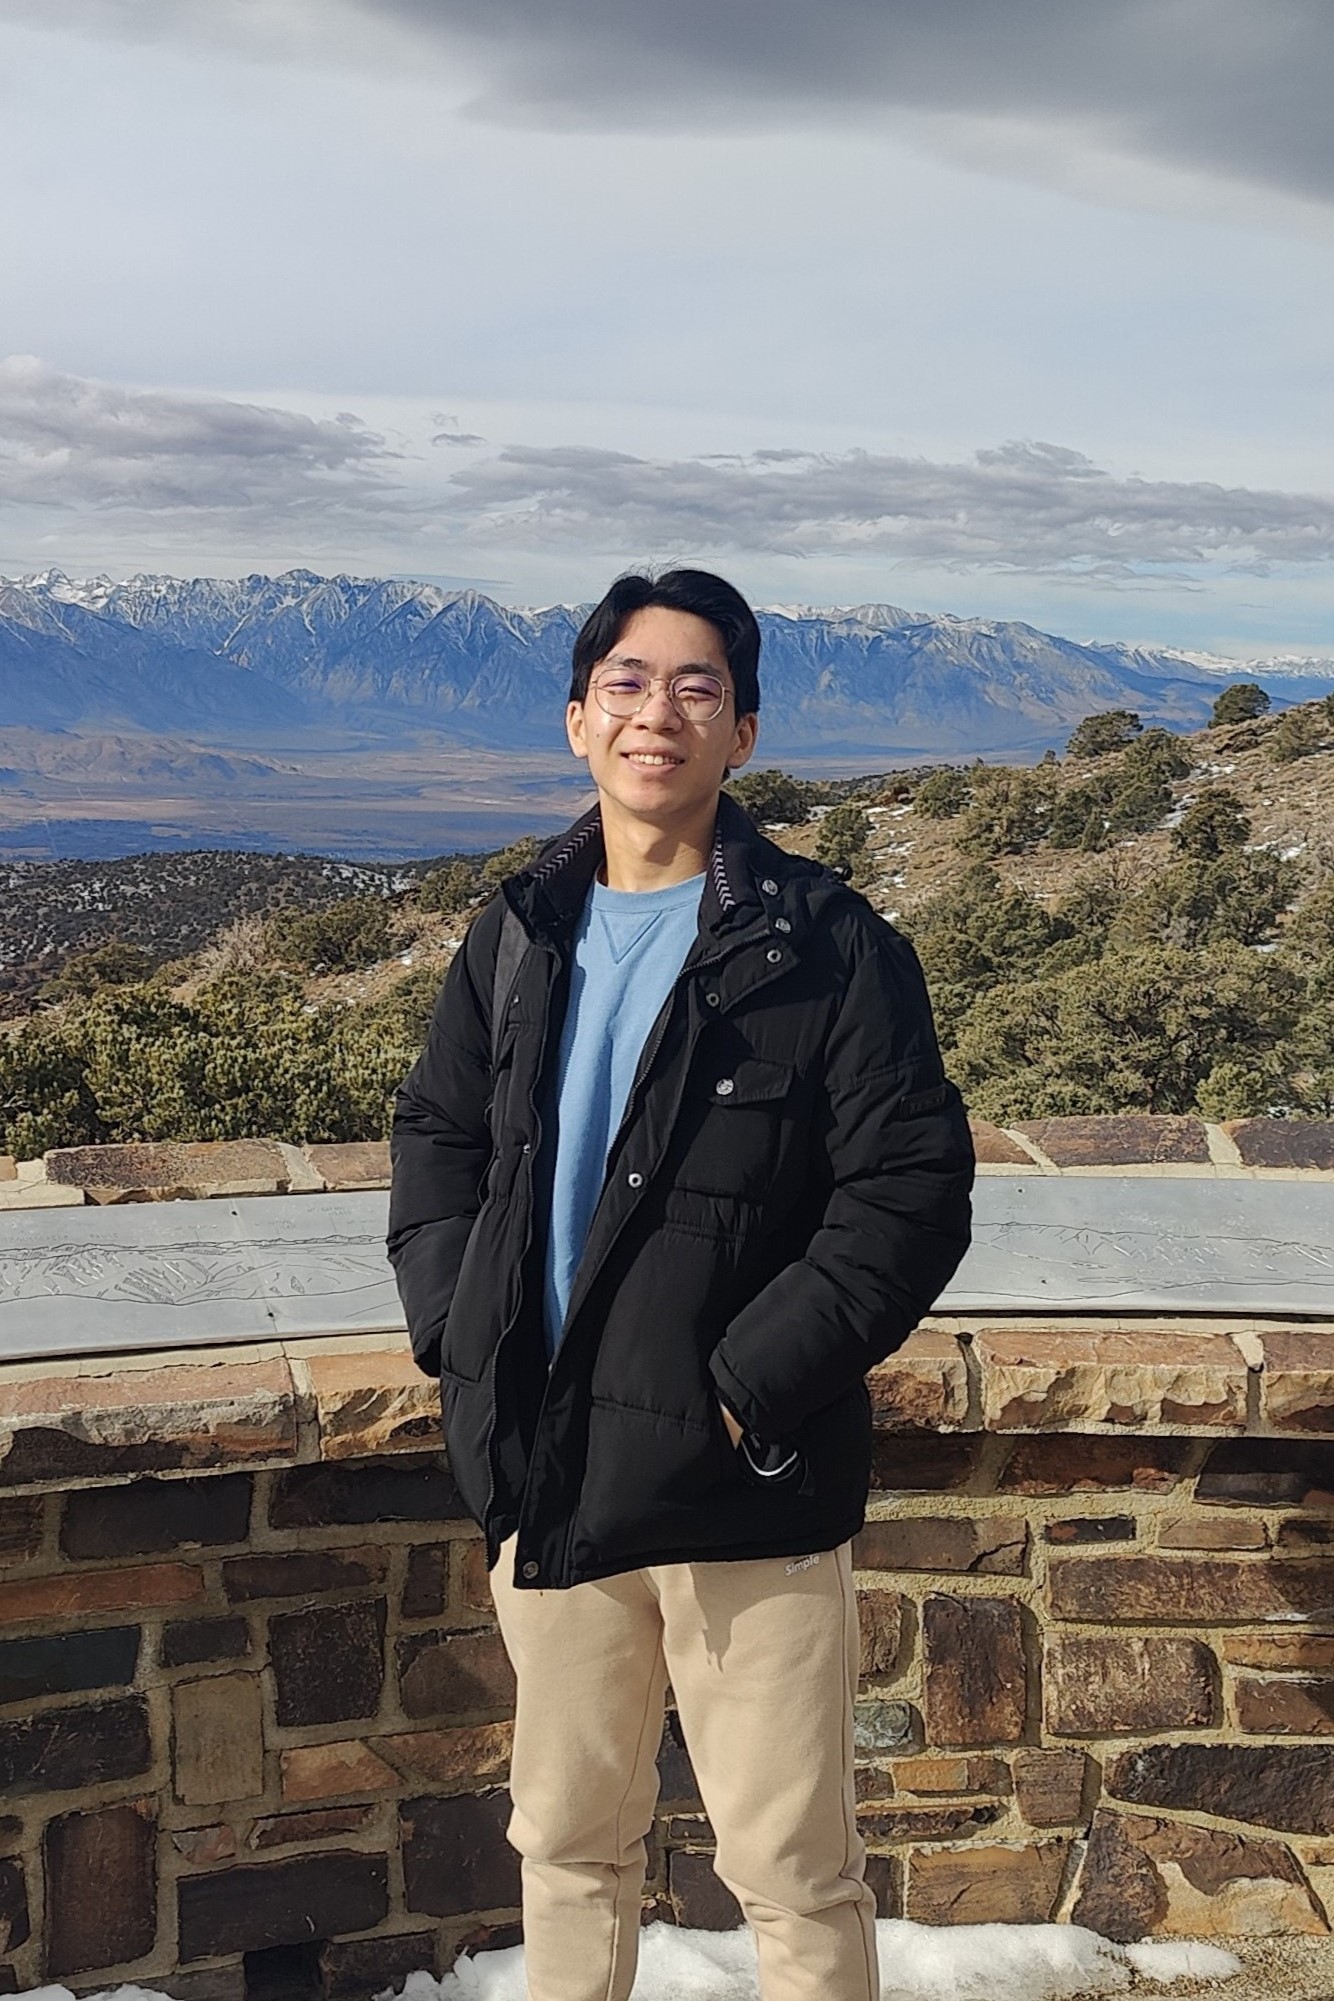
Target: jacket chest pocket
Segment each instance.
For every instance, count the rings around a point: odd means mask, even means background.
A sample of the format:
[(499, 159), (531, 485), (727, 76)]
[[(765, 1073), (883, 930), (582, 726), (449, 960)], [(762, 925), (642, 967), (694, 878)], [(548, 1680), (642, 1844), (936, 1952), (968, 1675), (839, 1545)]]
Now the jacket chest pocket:
[(674, 1179), (679, 1188), (760, 1201), (776, 1167), (784, 1121), (790, 1115), (794, 1065), (750, 1056), (729, 1062), (725, 1058), (697, 1071), (682, 1112), (687, 1143)]

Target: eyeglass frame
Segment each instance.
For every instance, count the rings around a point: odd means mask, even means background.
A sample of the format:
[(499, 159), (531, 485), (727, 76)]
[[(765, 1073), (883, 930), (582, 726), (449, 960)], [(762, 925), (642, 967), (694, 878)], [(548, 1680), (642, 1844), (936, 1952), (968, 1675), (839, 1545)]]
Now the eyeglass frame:
[[(682, 668), (667, 676), (648, 676), (637, 665), (605, 659), (598, 663), (590, 677), (589, 688), (603, 713), (615, 720), (622, 721), (631, 719), (641, 713), (651, 699), (654, 689), (660, 687), (665, 689), (671, 708), (684, 723), (710, 724), (722, 714), (730, 695), (735, 700), (735, 692), (712, 667)], [(674, 692), (675, 683), (693, 677), (711, 680), (718, 685), (720, 692), (717, 708), (708, 717), (694, 717), (687, 715), (680, 705)], [(621, 714), (607, 707), (601, 696), (600, 683), (604, 669), (630, 675), (644, 683), (642, 697), (635, 707)]]

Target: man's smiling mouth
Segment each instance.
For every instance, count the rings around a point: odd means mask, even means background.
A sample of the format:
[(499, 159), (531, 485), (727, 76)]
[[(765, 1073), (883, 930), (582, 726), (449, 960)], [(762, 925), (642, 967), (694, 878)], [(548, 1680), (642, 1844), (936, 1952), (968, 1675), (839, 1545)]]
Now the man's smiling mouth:
[(622, 754), (630, 761), (649, 767), (675, 767), (685, 762), (684, 758), (665, 753), (631, 751)]

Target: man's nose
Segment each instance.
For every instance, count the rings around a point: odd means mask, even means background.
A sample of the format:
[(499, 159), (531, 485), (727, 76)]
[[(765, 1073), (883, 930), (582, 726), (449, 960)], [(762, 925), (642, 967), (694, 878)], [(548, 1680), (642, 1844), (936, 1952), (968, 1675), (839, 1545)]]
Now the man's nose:
[(655, 682), (649, 688), (644, 702), (638, 713), (638, 720), (650, 722), (654, 727), (677, 728), (681, 719), (670, 697), (667, 684), (663, 682)]

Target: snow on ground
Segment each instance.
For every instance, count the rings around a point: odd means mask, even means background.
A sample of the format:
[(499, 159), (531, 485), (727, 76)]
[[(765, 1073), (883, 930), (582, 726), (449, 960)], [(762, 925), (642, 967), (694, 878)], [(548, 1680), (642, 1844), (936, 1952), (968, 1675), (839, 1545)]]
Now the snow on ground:
[[(1217, 1947), (1182, 1941), (1148, 1941), (1123, 1948), (1084, 1928), (1066, 1925), (991, 1925), (932, 1927), (899, 1920), (881, 1920), (877, 1926), (883, 2001), (1074, 2001), (1120, 1993), (1134, 1986), (1142, 1997), (1147, 1982), (1159, 1989), (1187, 1980), (1196, 1993), (1201, 1983), (1225, 1982), (1241, 1971), (1241, 1960)], [(655, 1923), (643, 1931), (634, 2001), (757, 2001), (754, 1948), (749, 1931), (692, 1931)], [(522, 1947), (464, 1958), (439, 1982), (426, 1972), (410, 1974), (401, 1992), (404, 2001), (526, 2001)], [(89, 2001), (162, 2001), (153, 1991), (126, 1985)], [(54, 1985), (31, 1991), (22, 2001), (74, 2001), (68, 1989)]]

